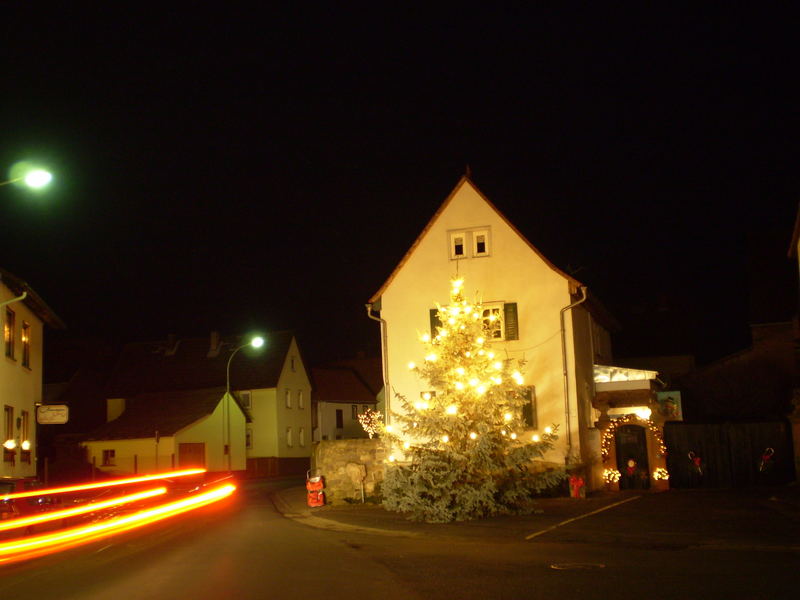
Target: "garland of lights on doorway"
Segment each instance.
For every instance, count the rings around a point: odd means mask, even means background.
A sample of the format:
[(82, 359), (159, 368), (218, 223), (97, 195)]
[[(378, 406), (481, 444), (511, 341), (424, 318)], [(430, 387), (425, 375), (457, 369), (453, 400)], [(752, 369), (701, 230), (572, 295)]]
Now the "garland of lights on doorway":
[(601, 456), (604, 463), (609, 459), (609, 448), (614, 438), (617, 427), (637, 421), (644, 423), (653, 434), (658, 444), (658, 456), (663, 457), (666, 453), (666, 448), (660, 428), (650, 419), (644, 419), (636, 415), (630, 414), (612, 421), (609, 426), (603, 433), (601, 441)]

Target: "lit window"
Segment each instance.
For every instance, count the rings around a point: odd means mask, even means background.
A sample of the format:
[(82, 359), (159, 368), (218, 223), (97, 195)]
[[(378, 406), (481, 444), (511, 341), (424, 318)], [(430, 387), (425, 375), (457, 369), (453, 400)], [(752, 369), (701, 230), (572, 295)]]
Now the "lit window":
[(7, 308), (6, 311), (6, 317), (4, 325), (5, 356), (13, 359), (15, 355), (14, 347), (15, 335), (15, 314), (12, 310)]
[(21, 331), (22, 353), (22, 366), (30, 368), (30, 337), (31, 327), (29, 323), (23, 321)]
[(115, 449), (106, 449), (102, 451), (102, 466), (115, 466)]
[(292, 447), (293, 445), (292, 432), (292, 428), (287, 426), (286, 431), (286, 443), (288, 447)]
[(286, 388), (285, 393), (285, 404), (286, 408), (292, 408), (291, 390)]
[(482, 316), (485, 335), (491, 340), (503, 340), (503, 324), (501, 308), (500, 306), (490, 306), (484, 305), (482, 312)]
[(298, 408), (300, 409), (304, 409), (304, 395), (303, 390), (298, 390), (297, 393), (297, 400)]

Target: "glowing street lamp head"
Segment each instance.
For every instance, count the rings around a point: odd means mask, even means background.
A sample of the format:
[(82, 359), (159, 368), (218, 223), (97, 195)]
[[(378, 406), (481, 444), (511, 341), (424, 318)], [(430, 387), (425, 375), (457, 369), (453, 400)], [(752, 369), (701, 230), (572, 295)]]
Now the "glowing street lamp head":
[(254, 348), (260, 348), (264, 345), (265, 341), (263, 337), (260, 336), (256, 336), (251, 340), (250, 345)]
[(28, 172), (24, 177), (23, 181), (29, 188), (37, 189), (41, 188), (49, 184), (53, 178), (51, 173), (42, 169), (36, 169)]

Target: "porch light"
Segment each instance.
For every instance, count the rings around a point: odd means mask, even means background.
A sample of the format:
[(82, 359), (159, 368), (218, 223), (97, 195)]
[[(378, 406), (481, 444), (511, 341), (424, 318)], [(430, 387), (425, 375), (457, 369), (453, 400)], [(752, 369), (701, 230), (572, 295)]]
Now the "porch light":
[(29, 451), (31, 447), (30, 441), (28, 440), (23, 440), (21, 444), (21, 449), (24, 451)]
[(16, 441), (13, 439), (8, 439), (3, 443), (3, 447), (8, 450), (14, 450), (17, 446)]

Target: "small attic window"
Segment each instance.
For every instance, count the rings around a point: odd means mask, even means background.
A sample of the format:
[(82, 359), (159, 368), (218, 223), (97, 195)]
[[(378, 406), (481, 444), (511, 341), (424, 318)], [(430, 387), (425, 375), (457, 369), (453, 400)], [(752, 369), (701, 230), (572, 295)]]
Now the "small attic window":
[(450, 234), (450, 255), (451, 259), (466, 258), (466, 232), (454, 232)]
[(477, 257), (482, 256), (488, 256), (490, 247), (489, 242), (489, 230), (480, 230), (472, 233), (473, 243), (473, 256)]

